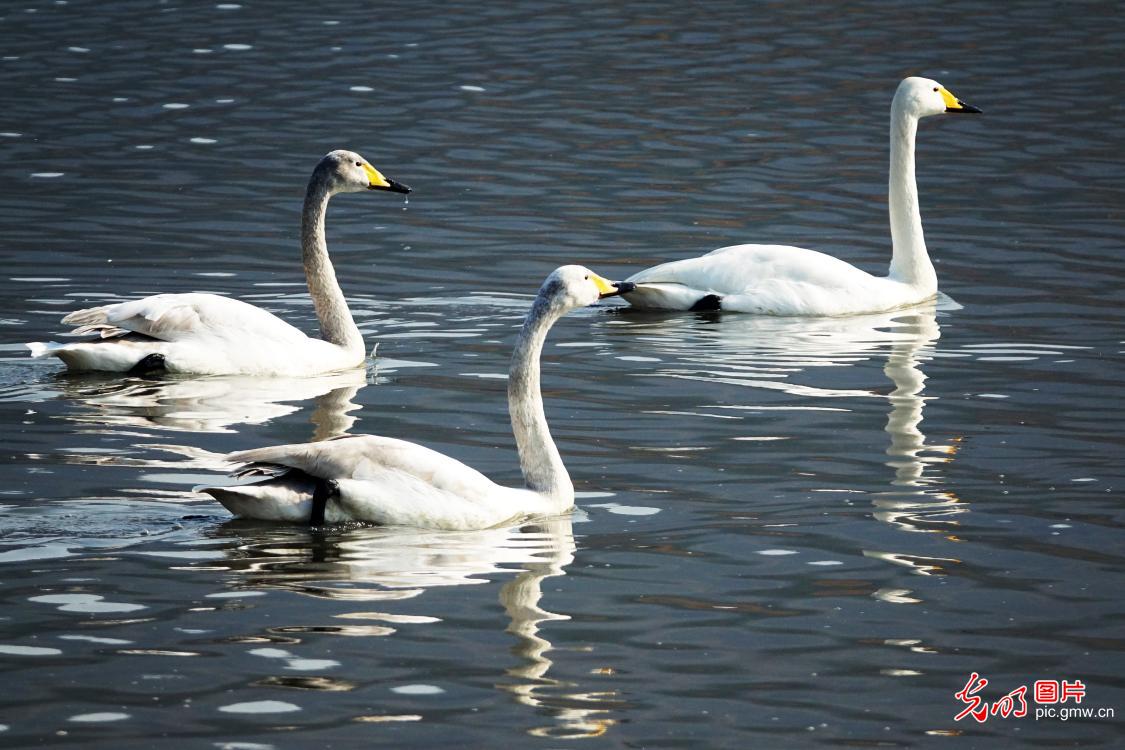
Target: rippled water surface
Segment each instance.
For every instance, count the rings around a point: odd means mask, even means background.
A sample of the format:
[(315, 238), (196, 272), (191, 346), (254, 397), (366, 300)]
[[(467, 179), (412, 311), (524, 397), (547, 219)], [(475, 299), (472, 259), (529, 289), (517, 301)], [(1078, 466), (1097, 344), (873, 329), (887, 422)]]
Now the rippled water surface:
[[(31, 0), (0, 9), (0, 419), (4, 429), (0, 492), (0, 746), (189, 747), (1120, 747), (1125, 696), (1123, 641), (1122, 283), (1125, 36), (1116, 3), (678, 3), (54, 2)], [(544, 393), (553, 430), (580, 494), (575, 513), (514, 528), (454, 534), (359, 527), (319, 531), (236, 521), (191, 487), (220, 475), (225, 451), (367, 431), (420, 441), (513, 485), (520, 480), (504, 403), (506, 360), (531, 294), (555, 265), (580, 261), (611, 277), (742, 240), (808, 245), (877, 271), (890, 259), (885, 203), (887, 107), (898, 79), (913, 72), (937, 78), (986, 114), (924, 121), (917, 166), (924, 223), (944, 294), (936, 304), (887, 315), (830, 320), (763, 319), (729, 314), (632, 315), (616, 300), (576, 312), (556, 326), (544, 356)], [(68, 377), (56, 361), (28, 360), (22, 342), (59, 338), (68, 310), (162, 290), (235, 294), (315, 331), (295, 240), (302, 190), (315, 160), (337, 146), (353, 148), (416, 193), (339, 196), (329, 209), (329, 247), (360, 326), (380, 357), (368, 371), (306, 380)], [(1115, 709), (1118, 718), (954, 718), (967, 704), (954, 697), (975, 671), (990, 681), (979, 695), (991, 704), (1012, 690), (1039, 680), (1082, 680), (1085, 707)]]

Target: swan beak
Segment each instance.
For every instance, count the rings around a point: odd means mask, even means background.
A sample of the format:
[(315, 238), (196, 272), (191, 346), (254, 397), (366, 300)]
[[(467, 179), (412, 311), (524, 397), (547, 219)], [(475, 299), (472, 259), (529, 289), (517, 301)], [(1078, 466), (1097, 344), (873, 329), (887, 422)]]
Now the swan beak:
[(405, 194), (412, 192), (411, 188), (403, 184), (387, 178), (371, 166), (365, 163), (364, 168), (369, 180), (368, 190), (382, 190)]
[(599, 291), (599, 299), (615, 296), (633, 291), (636, 285), (631, 282), (611, 282), (595, 274), (591, 274), (590, 278), (595, 284)]
[(945, 113), (957, 113), (961, 114), (968, 113), (982, 113), (982, 110), (972, 105), (966, 103), (956, 98), (953, 94), (943, 87), (941, 87), (940, 92), (946, 105)]

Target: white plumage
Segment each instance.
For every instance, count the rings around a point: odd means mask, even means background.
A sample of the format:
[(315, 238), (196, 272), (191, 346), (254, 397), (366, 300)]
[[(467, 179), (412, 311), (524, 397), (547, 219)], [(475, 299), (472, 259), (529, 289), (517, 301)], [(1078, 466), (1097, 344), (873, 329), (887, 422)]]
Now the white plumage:
[(637, 287), (624, 298), (638, 308), (680, 310), (724, 310), (774, 315), (829, 316), (879, 312), (915, 304), (933, 297), (937, 291), (937, 279), (923, 237), (914, 167), (915, 134), (919, 118), (942, 113), (970, 113), (981, 111), (960, 101), (936, 81), (913, 76), (904, 80), (897, 89), (891, 108), (891, 156), (888, 198), (893, 250), (888, 276), (880, 277), (872, 275), (830, 255), (798, 247), (750, 244), (724, 247), (700, 257), (670, 262), (647, 269), (626, 279)]
[(567, 311), (628, 289), (630, 285), (611, 283), (580, 266), (561, 266), (543, 284), (525, 320), (514, 351), (508, 379), (509, 409), (526, 488), (502, 487), (462, 462), (417, 444), (383, 436), (344, 436), (320, 442), (278, 446), (234, 453), (228, 459), (243, 466), (234, 476), (260, 479), (248, 484), (201, 488), (238, 516), (273, 521), (308, 522), (313, 516), (315, 495), (320, 492), (328, 496), (324, 511), (325, 523), (359, 520), (383, 524), (448, 529), (476, 529), (494, 527), (526, 517), (562, 513), (573, 506), (574, 488), (548, 429), (541, 396), (539, 357), (549, 328)]
[[(311, 516), (316, 479), (335, 481), (335, 497), (325, 506), (326, 523), (362, 520), (379, 524), (452, 529), (486, 529), (520, 517), (561, 512), (570, 507), (531, 490), (502, 487), (465, 464), (426, 447), (398, 439), (369, 435), (350, 435), (313, 443), (277, 446), (230, 454), (229, 461), (285, 467), (262, 483), (202, 488), (237, 516), (262, 520), (308, 522)], [(238, 476), (256, 476), (253, 466)]]
[(409, 188), (383, 176), (358, 154), (342, 150), (329, 153), (318, 163), (309, 181), (302, 217), (303, 262), (310, 291), (321, 326), (322, 339), (310, 337), (269, 312), (236, 299), (206, 293), (164, 294), (69, 313), (62, 323), (76, 326), (71, 335), (93, 335), (99, 338), (68, 344), (34, 342), (28, 345), (34, 357), (57, 356), (72, 370), (126, 372), (141, 364), (175, 373), (276, 375), (305, 376), (362, 366), (366, 354), (362, 338), (353, 320), (328, 256), (324, 230), (324, 217), (328, 201), (335, 193), (380, 190), (407, 193)]

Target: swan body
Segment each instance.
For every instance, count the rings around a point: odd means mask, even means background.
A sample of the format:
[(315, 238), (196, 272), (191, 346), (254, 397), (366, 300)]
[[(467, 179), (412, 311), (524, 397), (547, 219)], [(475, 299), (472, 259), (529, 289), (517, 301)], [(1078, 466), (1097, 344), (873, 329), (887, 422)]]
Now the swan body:
[(563, 266), (551, 274), (543, 284), (521, 329), (512, 359), (508, 383), (509, 410), (526, 486), (522, 488), (503, 487), (461, 462), (413, 442), (372, 435), (344, 436), (320, 442), (269, 447), (230, 454), (227, 459), (242, 466), (233, 476), (257, 479), (249, 484), (199, 488), (215, 498), (235, 515), (259, 520), (336, 523), (350, 520), (440, 529), (478, 529), (498, 526), (526, 517), (561, 513), (573, 507), (574, 488), (548, 429), (541, 395), (539, 358), (549, 328), (567, 311), (628, 290), (631, 284), (613, 284), (580, 266)]
[(637, 287), (623, 297), (637, 308), (675, 310), (724, 310), (774, 315), (831, 316), (879, 312), (916, 304), (936, 296), (937, 278), (925, 245), (919, 209), (914, 162), (915, 141), (918, 119), (942, 113), (976, 113), (980, 110), (959, 100), (934, 80), (911, 76), (900, 83), (891, 105), (890, 166), (888, 201), (893, 250), (888, 276), (874, 276), (832, 256), (799, 247), (748, 244), (725, 247), (699, 257), (665, 263), (640, 272), (626, 279)]
[(33, 357), (57, 356), (72, 370), (127, 372), (136, 368), (161, 369), (174, 373), (307, 376), (357, 367), (364, 363), (366, 354), (361, 335), (348, 309), (327, 252), (323, 221), (328, 201), (336, 193), (378, 189), (407, 194), (411, 189), (380, 174), (361, 155), (339, 149), (326, 155), (315, 168), (309, 182), (304, 203), (301, 235), (305, 273), (324, 338), (312, 338), (269, 312), (236, 299), (205, 293), (161, 294), (119, 303), (76, 311), (64, 317), (63, 323), (76, 326), (72, 334), (98, 337), (68, 344), (34, 342), (28, 345)]
[(477, 529), (493, 527), (522, 516), (543, 515), (565, 511), (574, 501), (551, 502), (555, 499), (528, 489), (502, 487), (463, 463), (431, 449), (406, 441), (374, 435), (348, 435), (320, 442), (272, 447), (232, 454), (229, 459), (260, 464), (275, 464), (292, 470), (261, 483), (203, 488), (237, 516), (271, 521), (308, 522), (312, 516), (317, 479), (334, 481), (335, 497), (325, 505), (324, 522), (329, 523), (362, 520), (379, 524), (451, 529)]

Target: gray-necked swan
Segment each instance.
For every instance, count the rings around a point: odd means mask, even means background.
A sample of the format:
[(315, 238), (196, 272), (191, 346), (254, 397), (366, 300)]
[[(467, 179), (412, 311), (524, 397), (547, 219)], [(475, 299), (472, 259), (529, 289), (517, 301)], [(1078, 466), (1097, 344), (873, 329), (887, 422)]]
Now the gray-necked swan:
[(900, 83), (891, 105), (890, 142), (889, 209), (893, 251), (888, 276), (874, 276), (832, 256), (811, 250), (788, 246), (747, 244), (721, 248), (703, 256), (661, 264), (627, 278), (637, 287), (623, 298), (638, 308), (676, 310), (725, 310), (774, 315), (827, 316), (880, 312), (914, 304), (935, 297), (938, 282), (924, 242), (915, 175), (915, 138), (919, 118), (944, 113), (980, 113), (979, 109), (960, 101), (937, 81), (911, 76)]
[(360, 331), (354, 322), (328, 256), (324, 227), (327, 202), (336, 193), (378, 190), (409, 194), (410, 188), (385, 177), (354, 151), (336, 150), (323, 157), (316, 166), (309, 181), (303, 207), (301, 231), (302, 257), (309, 290), (320, 324), (322, 338), (312, 338), (268, 311), (232, 298), (202, 293), (165, 294), (72, 312), (62, 322), (77, 326), (73, 334), (96, 334), (97, 338), (68, 344), (28, 343), (34, 357), (57, 356), (72, 370), (123, 372), (160, 369), (175, 373), (306, 376), (358, 367), (365, 362), (366, 353)]
[(508, 377), (509, 412), (526, 487), (517, 489), (500, 486), (464, 463), (417, 444), (383, 436), (353, 435), (317, 442), (268, 447), (229, 454), (228, 461), (242, 465), (234, 477), (265, 477), (254, 483), (221, 487), (200, 487), (237, 516), (262, 520), (325, 523), (359, 520), (381, 524), (448, 529), (486, 529), (527, 517), (562, 513), (574, 505), (574, 488), (547, 426), (540, 388), (540, 356), (548, 330), (565, 312), (629, 290), (632, 284), (612, 283), (581, 266), (564, 266), (553, 271), (543, 284), (526, 317), (515, 346)]

